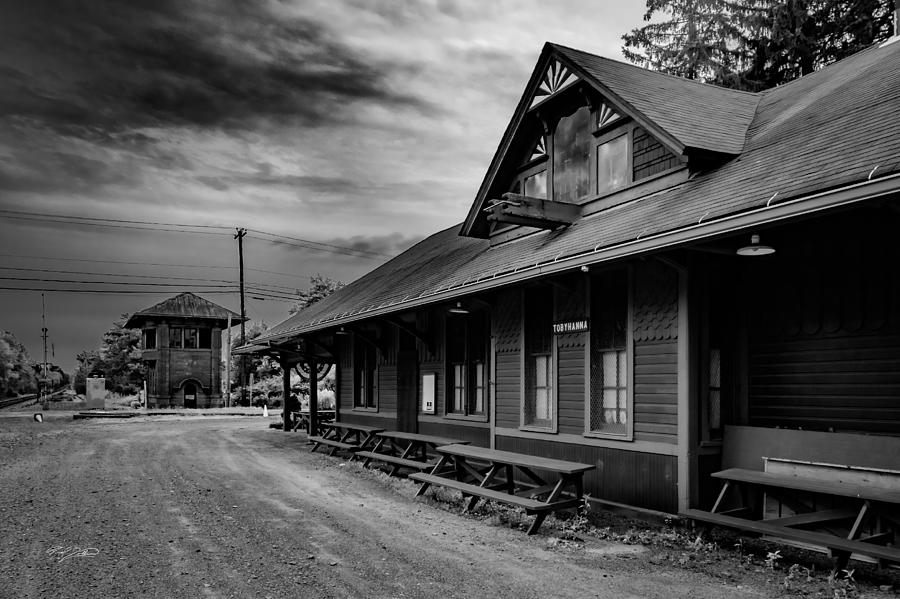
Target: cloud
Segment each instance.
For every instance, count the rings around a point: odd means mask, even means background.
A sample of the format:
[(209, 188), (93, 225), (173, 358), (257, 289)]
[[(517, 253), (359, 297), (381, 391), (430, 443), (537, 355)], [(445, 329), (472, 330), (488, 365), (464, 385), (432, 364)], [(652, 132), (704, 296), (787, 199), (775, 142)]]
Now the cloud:
[(93, 129), (118, 130), (148, 126), (222, 127), (236, 129), (259, 127), (260, 121), (297, 123), (310, 128), (354, 119), (346, 105), (361, 101), (428, 112), (435, 107), (386, 83), (393, 65), (376, 61), (343, 45), (325, 26), (309, 18), (281, 10), (280, 3), (251, 1), (212, 3), (182, 0), (135, 2), (112, 0), (80, 0), (62, 3), (38, 0), (7, 5), (0, 33), (15, 51), (0, 59), (0, 116), (30, 117), (69, 135), (90, 136)]

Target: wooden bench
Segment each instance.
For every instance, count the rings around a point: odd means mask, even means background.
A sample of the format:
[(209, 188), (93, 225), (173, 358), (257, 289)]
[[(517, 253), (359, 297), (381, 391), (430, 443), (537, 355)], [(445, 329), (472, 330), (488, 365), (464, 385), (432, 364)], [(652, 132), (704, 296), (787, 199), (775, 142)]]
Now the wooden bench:
[[(535, 534), (549, 513), (580, 506), (583, 499), (583, 473), (596, 467), (591, 464), (584, 464), (465, 445), (454, 444), (435, 448), (441, 457), (430, 473), (412, 473), (409, 478), (422, 483), (416, 495), (421, 495), (433, 484), (458, 490), (470, 498), (466, 507), (467, 511), (473, 509), (481, 498), (496, 501), (523, 508), (529, 516), (534, 513), (535, 517), (527, 532), (528, 536)], [(514, 475), (516, 470), (525, 475), (534, 486), (517, 485)], [(549, 482), (534, 470), (548, 473), (556, 480)], [(473, 462), (486, 465), (480, 469)], [(567, 498), (562, 496), (568, 488)]]
[(569, 499), (561, 500), (551, 504), (532, 498), (484, 487), (470, 483), (461, 482), (457, 480), (425, 473), (414, 473), (409, 475), (410, 479), (423, 483), (434, 484), (461, 491), (464, 496), (476, 496), (524, 508), (528, 514), (577, 507), (581, 502), (577, 499)]
[(772, 524), (764, 520), (752, 520), (694, 509), (688, 509), (681, 513), (691, 519), (741, 530), (762, 535), (791, 540), (827, 548), (831, 554), (837, 558), (855, 553), (866, 555), (889, 562), (900, 563), (900, 548), (882, 546), (866, 542), (865, 539), (855, 540), (846, 539), (829, 533), (818, 532), (795, 528), (777, 524)]
[[(403, 467), (424, 472), (433, 468), (437, 460), (426, 461), (404, 458), (388, 454), (371, 451), (356, 451), (357, 458), (366, 458), (364, 464), (368, 464), (370, 460), (375, 460), (383, 462), (399, 467)], [(396, 474), (396, 469), (392, 469), (391, 475)]]
[(321, 428), (326, 432), (320, 436), (311, 436), (307, 438), (312, 445), (311, 452), (315, 452), (321, 445), (331, 446), (329, 455), (334, 456), (339, 449), (344, 450), (352, 454), (350, 460), (354, 459), (357, 452), (366, 449), (372, 445), (375, 433), (383, 431), (383, 429), (371, 426), (340, 422), (322, 423)]
[[(309, 432), (310, 411), (305, 410), (291, 412), (294, 424), (291, 430), (296, 431), (301, 428), (308, 432)], [(321, 427), (321, 423), (328, 423), (334, 421), (336, 414), (336, 410), (319, 410), (317, 413), (318, 422)]]
[[(308, 440), (314, 443), (312, 450), (313, 452), (321, 445), (328, 445), (336, 450), (339, 449), (355, 453), (359, 451), (360, 449), (359, 445), (350, 443), (346, 443), (333, 439), (328, 438), (321, 436), (309, 436)], [(334, 455), (333, 451), (328, 455)]]
[(465, 444), (469, 442), (437, 436), (399, 431), (382, 431), (376, 433), (377, 442), (372, 451), (358, 452), (357, 456), (365, 459), (363, 465), (367, 466), (374, 460), (386, 463), (391, 465), (390, 476), (396, 475), (401, 467), (420, 471), (431, 470), (438, 460), (434, 450), (440, 446), (455, 444)]
[[(900, 492), (849, 483), (788, 474), (732, 468), (711, 475), (723, 481), (723, 486), (710, 512), (693, 509), (682, 511), (683, 515), (694, 520), (725, 526), (748, 532), (825, 548), (835, 560), (835, 570), (844, 569), (852, 554), (867, 556), (883, 562), (900, 563), (900, 549), (885, 544), (894, 541), (896, 528), (900, 526)], [(738, 508), (723, 510), (729, 490), (736, 488), (743, 491), (764, 492), (798, 510), (796, 514), (765, 520), (758, 512), (754, 520), (754, 510), (746, 502), (746, 493), (741, 494)], [(835, 498), (846, 506), (820, 508), (796, 499), (791, 494)], [(877, 524), (875, 534), (865, 535), (864, 532), (871, 521)], [(834, 532), (843, 526), (847, 529), (846, 534)], [(829, 530), (809, 530), (816, 527)]]

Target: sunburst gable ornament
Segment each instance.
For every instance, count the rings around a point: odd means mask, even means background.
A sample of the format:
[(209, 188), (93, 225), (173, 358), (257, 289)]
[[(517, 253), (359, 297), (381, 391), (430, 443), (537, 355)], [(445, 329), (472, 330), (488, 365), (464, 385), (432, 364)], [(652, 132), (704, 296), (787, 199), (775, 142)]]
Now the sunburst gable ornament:
[(578, 80), (578, 77), (567, 67), (557, 60), (553, 60), (548, 66), (546, 70), (539, 86), (535, 93), (531, 106), (532, 107), (539, 103)]
[(531, 154), (528, 160), (530, 161), (542, 157), (546, 154), (546, 147), (545, 140), (543, 136), (539, 137)]
[(621, 118), (619, 114), (612, 109), (605, 101), (599, 106), (598, 115), (597, 127), (600, 128)]

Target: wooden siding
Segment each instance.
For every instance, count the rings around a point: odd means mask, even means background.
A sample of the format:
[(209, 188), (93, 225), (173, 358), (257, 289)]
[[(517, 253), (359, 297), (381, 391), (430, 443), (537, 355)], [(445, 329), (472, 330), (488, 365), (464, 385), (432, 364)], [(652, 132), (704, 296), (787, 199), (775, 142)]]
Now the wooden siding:
[(786, 339), (752, 345), (750, 366), (750, 424), (756, 426), (779, 426), (820, 430), (850, 430), (900, 434), (900, 334), (887, 335), (845, 335), (829, 337)]
[(634, 417), (634, 439), (677, 444), (677, 368), (678, 292), (678, 279), (675, 270), (654, 260), (636, 264), (634, 271), (633, 345)]
[(636, 126), (633, 133), (633, 180), (636, 181), (673, 168), (680, 164), (679, 159), (654, 138), (644, 129)]
[(677, 512), (677, 462), (676, 457), (623, 450), (557, 443), (558, 442), (498, 436), (496, 440), (497, 449), (591, 464), (595, 464), (598, 468), (585, 474), (585, 492), (594, 498), (621, 503), (632, 506), (672, 513)]
[(516, 428), (520, 425), (521, 388), (521, 295), (519, 290), (505, 292), (499, 296), (492, 318), (493, 335), (495, 340), (495, 387), (494, 400), (496, 404), (496, 426)]
[(586, 395), (585, 384), (585, 366), (586, 334), (582, 333), (557, 335), (557, 367), (558, 429), (560, 433), (582, 434), (585, 429), (584, 419)]
[(496, 355), (496, 383), (495, 387), (496, 415), (496, 425), (502, 427), (517, 428), (520, 424), (520, 384), (521, 376), (520, 353), (498, 353)]
[(900, 268), (900, 246), (896, 240), (896, 214), (877, 210), (865, 210), (805, 223), (788, 235), (766, 237), (778, 249), (774, 260), (753, 263), (748, 267), (747, 286), (749, 334), (749, 424), (756, 426), (776, 426), (814, 430), (854, 431), (900, 435)]
[(634, 415), (635, 439), (677, 444), (677, 341), (636, 342), (634, 348)]
[(397, 411), (397, 369), (395, 365), (383, 365), (378, 367), (378, 407), (379, 411)]

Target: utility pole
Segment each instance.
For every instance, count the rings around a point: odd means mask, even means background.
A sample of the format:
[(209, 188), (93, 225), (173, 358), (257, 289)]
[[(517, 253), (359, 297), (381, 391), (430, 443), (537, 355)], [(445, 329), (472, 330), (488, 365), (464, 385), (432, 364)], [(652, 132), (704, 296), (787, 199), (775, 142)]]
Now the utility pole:
[(231, 407), (230, 385), (231, 379), (231, 348), (232, 342), (231, 329), (232, 325), (231, 312), (229, 311), (227, 323), (226, 335), (225, 360), (225, 382), (224, 387), (225, 407)]
[(40, 382), (41, 398), (42, 405), (48, 401), (47, 392), (47, 383), (49, 379), (48, 375), (47, 352), (48, 329), (46, 325), (45, 302), (45, 294), (42, 292), (42, 328), (43, 350), (43, 361), (41, 371), (41, 380)]
[[(241, 333), (240, 343), (242, 347), (246, 342), (245, 333), (245, 308), (244, 285), (243, 239), (247, 233), (246, 228), (236, 228), (235, 240), (238, 239), (239, 254), (240, 299)], [(244, 354), (241, 354), (240, 362), (241, 378), (241, 400), (242, 406), (246, 401), (246, 359)]]

